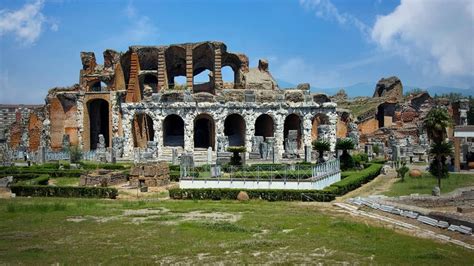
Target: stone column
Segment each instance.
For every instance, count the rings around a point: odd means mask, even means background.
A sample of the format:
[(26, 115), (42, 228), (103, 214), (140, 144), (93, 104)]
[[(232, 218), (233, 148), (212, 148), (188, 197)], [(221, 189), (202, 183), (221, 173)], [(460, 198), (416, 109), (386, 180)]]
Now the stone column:
[(329, 141), (331, 145), (331, 151), (334, 152), (335, 150), (336, 143), (337, 137), (336, 133), (337, 131), (336, 126), (337, 128), (337, 114), (334, 109), (334, 111), (332, 112), (327, 113), (327, 115), (329, 119), (330, 130), (330, 134)]
[(163, 140), (163, 130), (162, 126), (163, 120), (161, 114), (158, 114), (156, 111), (152, 117), (153, 121), (154, 136), (154, 140), (157, 144), (158, 152), (158, 158), (160, 158), (162, 157), (164, 145)]
[(312, 122), (312, 115), (313, 114), (309, 113), (302, 116), (303, 122), (302, 120), (303, 126), (303, 132), (302, 130), (303, 136), (303, 147), (306, 146), (310, 146), (311, 148), (311, 140)]
[(275, 145), (274, 144), (275, 160), (276, 162), (280, 160), (282, 158), (282, 154), (284, 151), (284, 123), (285, 115), (280, 114), (276, 114), (273, 116), (275, 125), (274, 129)]
[(247, 160), (248, 158), (249, 160), (249, 152), (253, 151), (252, 150), (252, 138), (255, 134), (255, 122), (256, 118), (261, 114), (255, 114), (254, 112), (254, 115), (248, 115), (244, 117), (246, 125), (245, 140), (245, 146), (247, 151), (245, 155)]
[(184, 151), (188, 153), (193, 153), (194, 149), (194, 122), (195, 114), (187, 114), (189, 115), (182, 116), (184, 120)]
[(187, 45), (186, 48), (186, 82), (187, 90), (191, 91), (192, 93), (193, 89), (193, 52), (192, 47), (191, 45)]
[(219, 48), (215, 49), (214, 58), (214, 86), (217, 91), (217, 89), (221, 89), (223, 88), (223, 84), (221, 68), (222, 68), (221, 55), (221, 50), (222, 49)]

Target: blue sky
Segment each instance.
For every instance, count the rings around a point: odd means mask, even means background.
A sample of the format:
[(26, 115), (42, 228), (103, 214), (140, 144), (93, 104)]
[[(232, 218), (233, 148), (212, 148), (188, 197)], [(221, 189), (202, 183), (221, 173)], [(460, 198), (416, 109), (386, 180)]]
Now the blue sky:
[[(18, 0), (5, 0), (0, 3), (0, 103), (42, 103), (48, 89), (57, 86), (68, 86), (78, 82), (81, 51), (94, 51), (99, 62), (103, 62), (102, 51), (108, 48), (124, 51), (131, 45), (155, 45), (213, 40), (226, 42), (229, 51), (245, 53), (249, 56), (251, 67), (255, 67), (260, 57), (270, 61), (270, 70), (277, 79), (294, 84), (309, 82), (312, 87), (323, 88), (345, 87), (361, 82), (374, 83), (383, 77), (397, 75), (404, 84), (426, 88), (436, 85), (474, 90), (474, 0), (426, 0), (406, 1), (384, 0), (332, 0), (272, 1), (268, 0), (220, 1), (147, 1), (39, 0), (26, 1)], [(360, 94), (372, 94), (373, 88), (368, 88)]]

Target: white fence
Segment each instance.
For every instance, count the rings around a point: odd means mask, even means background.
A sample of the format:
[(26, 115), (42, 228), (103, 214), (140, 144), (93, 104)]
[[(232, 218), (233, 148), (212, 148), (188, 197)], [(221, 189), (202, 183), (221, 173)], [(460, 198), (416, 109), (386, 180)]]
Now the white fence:
[(332, 184), (341, 180), (340, 164), (338, 160), (312, 166), (311, 172), (312, 170), (312, 176), (305, 179), (264, 179), (236, 178), (228, 177), (202, 178), (190, 176), (191, 177), (182, 177), (179, 182), (180, 188), (190, 189), (207, 188), (249, 189), (282, 189), (309, 190), (322, 189)]

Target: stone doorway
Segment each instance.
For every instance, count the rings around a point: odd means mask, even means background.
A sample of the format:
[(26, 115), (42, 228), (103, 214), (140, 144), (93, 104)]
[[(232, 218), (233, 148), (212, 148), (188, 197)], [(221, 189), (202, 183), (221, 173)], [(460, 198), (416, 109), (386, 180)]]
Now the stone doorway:
[(241, 115), (237, 114), (232, 114), (228, 116), (227, 117), (224, 122), (224, 132), (225, 136), (228, 136), (230, 146), (243, 146), (245, 145), (246, 127), (245, 121)]
[(256, 119), (255, 126), (255, 136), (262, 136), (265, 138), (274, 136), (274, 122), (271, 116), (266, 114), (262, 114)]
[(102, 99), (96, 99), (88, 102), (87, 106), (88, 110), (89, 118), (90, 142), (90, 150), (94, 150), (97, 149), (97, 145), (99, 141), (99, 136), (101, 133), (104, 137), (106, 147), (109, 147), (109, 105), (107, 101)]
[(200, 114), (195, 118), (194, 123), (194, 148), (206, 148), (211, 147), (214, 151), (215, 135), (215, 129), (214, 120), (209, 115), (205, 114)]
[(286, 139), (290, 130), (297, 130), (297, 141), (298, 149), (302, 148), (301, 147), (302, 127), (302, 121), (300, 117), (296, 114), (290, 114), (285, 118), (284, 127), (284, 139)]
[(179, 116), (174, 114), (170, 115), (168, 115), (163, 122), (163, 140), (164, 146), (184, 147), (184, 123), (183, 119)]

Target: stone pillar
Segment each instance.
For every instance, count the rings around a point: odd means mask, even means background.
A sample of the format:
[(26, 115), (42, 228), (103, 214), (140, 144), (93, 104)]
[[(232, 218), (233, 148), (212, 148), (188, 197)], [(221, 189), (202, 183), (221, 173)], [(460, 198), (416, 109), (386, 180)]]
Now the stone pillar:
[(303, 122), (303, 132), (302, 130), (303, 136), (303, 146), (312, 146), (311, 141), (312, 122), (312, 116), (311, 114), (307, 114), (304, 116), (302, 116)]
[(274, 118), (275, 127), (274, 128), (275, 146), (274, 144), (275, 160), (277, 162), (282, 158), (282, 154), (284, 151), (284, 123), (285, 115), (275, 114), (273, 118)]
[(195, 115), (193, 114), (191, 115), (183, 116), (184, 122), (184, 151), (187, 153), (193, 153), (194, 149), (194, 121)]
[(207, 164), (210, 165), (212, 164), (212, 149), (210, 146), (207, 151)]
[(334, 112), (331, 112), (327, 114), (329, 118), (330, 132), (330, 136), (329, 141), (331, 145), (331, 151), (334, 152), (335, 150), (336, 143), (337, 137), (336, 133), (337, 131), (336, 126), (337, 128), (337, 114), (334, 109)]
[(255, 121), (259, 114), (255, 114), (254, 116), (249, 115), (244, 118), (245, 120), (246, 125), (245, 140), (245, 146), (247, 151), (245, 154), (246, 158), (249, 159), (249, 154), (252, 150), (252, 139), (255, 133)]
[(459, 172), (460, 170), (460, 138), (454, 137), (454, 170), (455, 172)]
[(132, 158), (134, 154), (133, 153), (133, 142), (132, 127), (134, 112), (130, 112), (129, 110), (124, 109), (123, 121), (122, 125), (124, 134), (124, 140), (125, 138), (124, 145), (124, 157), (128, 158)]
[(187, 90), (192, 91), (193, 91), (193, 52), (192, 47), (191, 45), (187, 45), (186, 48), (186, 82)]
[(222, 49), (218, 48), (216, 50), (215, 48), (214, 59), (214, 85), (215, 89), (221, 89), (223, 88), (223, 84), (221, 68), (222, 68), (221, 55), (221, 50)]
[(163, 153), (163, 149), (164, 145), (163, 140), (163, 131), (162, 126), (163, 120), (158, 118), (158, 117), (157, 113), (154, 113), (154, 115), (150, 117), (152, 117), (153, 123), (154, 137), (153, 141), (156, 142), (158, 150), (158, 158), (162, 158), (161, 157)]

